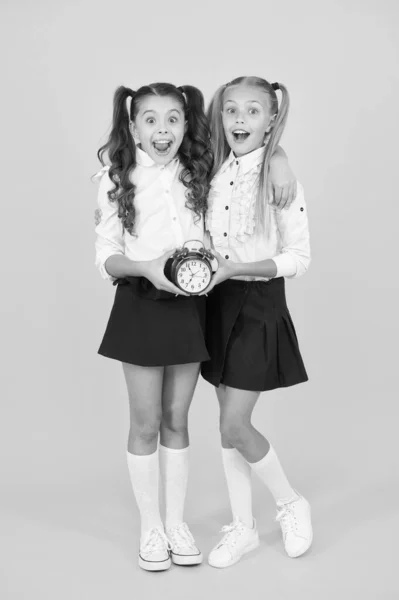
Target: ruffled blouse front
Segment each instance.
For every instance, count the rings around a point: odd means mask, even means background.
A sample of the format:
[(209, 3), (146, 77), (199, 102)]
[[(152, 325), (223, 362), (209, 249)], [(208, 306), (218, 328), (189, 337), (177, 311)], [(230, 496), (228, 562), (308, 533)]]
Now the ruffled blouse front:
[[(310, 260), (309, 234), (306, 207), (302, 186), (298, 182), (296, 198), (288, 209), (280, 210), (267, 204), (265, 228), (257, 227), (256, 201), (260, 174), (264, 157), (265, 148), (263, 147), (241, 157), (235, 157), (232, 152), (211, 182), (206, 219), (206, 228), (210, 233), (212, 245), (226, 259), (242, 263), (257, 262), (272, 258), (277, 266), (277, 276), (293, 277), (301, 275), (307, 270)], [(243, 277), (248, 280), (254, 277)]]
[(231, 195), (230, 204), (228, 209), (226, 203), (222, 201), (225, 196), (225, 182), (223, 177), (215, 177), (212, 183), (208, 201), (208, 210), (206, 223), (207, 227), (213, 238), (215, 245), (222, 245), (224, 241), (224, 223), (226, 210), (230, 211), (229, 217), (230, 221), (229, 226), (229, 242), (230, 246), (238, 246), (246, 241), (246, 238), (254, 233), (256, 222), (255, 210), (257, 185), (261, 168), (261, 164), (257, 164), (252, 170), (247, 173), (238, 173), (236, 177)]

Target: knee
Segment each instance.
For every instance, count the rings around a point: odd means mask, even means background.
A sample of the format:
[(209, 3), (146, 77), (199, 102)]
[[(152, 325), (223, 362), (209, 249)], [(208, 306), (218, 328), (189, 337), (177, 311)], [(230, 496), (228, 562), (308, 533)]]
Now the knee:
[(188, 421), (187, 414), (183, 414), (172, 411), (164, 411), (163, 416), (162, 414), (161, 428), (175, 434), (186, 434), (188, 427)]
[(246, 428), (244, 424), (233, 420), (227, 419), (221, 419), (220, 424), (220, 431), (223, 443), (228, 444), (236, 448), (242, 446), (245, 442), (245, 436)]
[(130, 430), (130, 435), (135, 439), (147, 444), (152, 443), (158, 438), (160, 426), (160, 421), (157, 419), (149, 422), (139, 423), (132, 423)]

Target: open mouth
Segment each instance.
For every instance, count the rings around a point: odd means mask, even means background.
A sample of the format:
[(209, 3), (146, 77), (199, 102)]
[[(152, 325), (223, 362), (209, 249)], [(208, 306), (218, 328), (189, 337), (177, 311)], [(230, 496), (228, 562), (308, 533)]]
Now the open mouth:
[(163, 139), (161, 140), (157, 140), (153, 142), (153, 145), (158, 154), (168, 154), (169, 151), (172, 145), (172, 141)]
[(245, 130), (237, 129), (232, 132), (234, 140), (237, 142), (243, 142), (248, 138), (250, 134), (246, 131)]

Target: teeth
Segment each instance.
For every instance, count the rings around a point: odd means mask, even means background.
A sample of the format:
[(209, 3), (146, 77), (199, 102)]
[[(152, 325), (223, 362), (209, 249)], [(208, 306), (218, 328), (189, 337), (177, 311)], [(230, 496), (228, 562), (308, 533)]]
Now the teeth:
[(236, 134), (245, 134), (249, 132), (242, 130), (241, 130), (234, 130), (233, 133)]
[(157, 140), (153, 143), (163, 144), (167, 144), (172, 142), (169, 140)]

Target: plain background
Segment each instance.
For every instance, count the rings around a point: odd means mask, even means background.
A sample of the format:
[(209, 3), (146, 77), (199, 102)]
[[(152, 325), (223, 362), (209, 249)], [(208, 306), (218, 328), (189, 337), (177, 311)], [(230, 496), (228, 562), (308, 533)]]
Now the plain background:
[[(168, 2), (71, 0), (67, 2), (1, 1), (2, 72), (1, 157), (2, 327), (0, 530), (1, 597), (8, 600), (183, 598), (291, 598), (398, 598), (399, 586), (394, 567), (398, 524), (397, 411), (398, 346), (397, 293), (398, 184), (397, 180), (398, 100), (398, 4), (396, 0), (309, 0)], [(261, 548), (232, 569), (177, 569), (157, 575), (142, 572), (137, 565), (138, 520), (124, 459), (129, 415), (121, 366), (96, 355), (115, 292), (95, 271), (93, 217), (97, 190), (89, 177), (99, 168), (95, 154), (110, 125), (113, 92), (120, 83), (133, 87), (159, 80), (199, 86), (208, 101), (216, 88), (236, 76), (254, 74), (285, 83), (291, 94), (291, 112), (282, 144), (307, 194), (314, 260), (306, 277), (288, 283), (288, 299), (311, 380), (306, 385), (262, 395), (254, 420), (274, 444), (293, 483), (312, 502), (315, 533), (314, 547), (307, 557), (293, 561), (284, 556), (270, 496), (255, 482), (254, 505), (262, 541)], [(190, 416), (192, 466), (186, 516), (205, 555), (219, 538), (218, 529), (231, 520), (219, 451), (217, 406), (213, 389), (200, 380)]]

